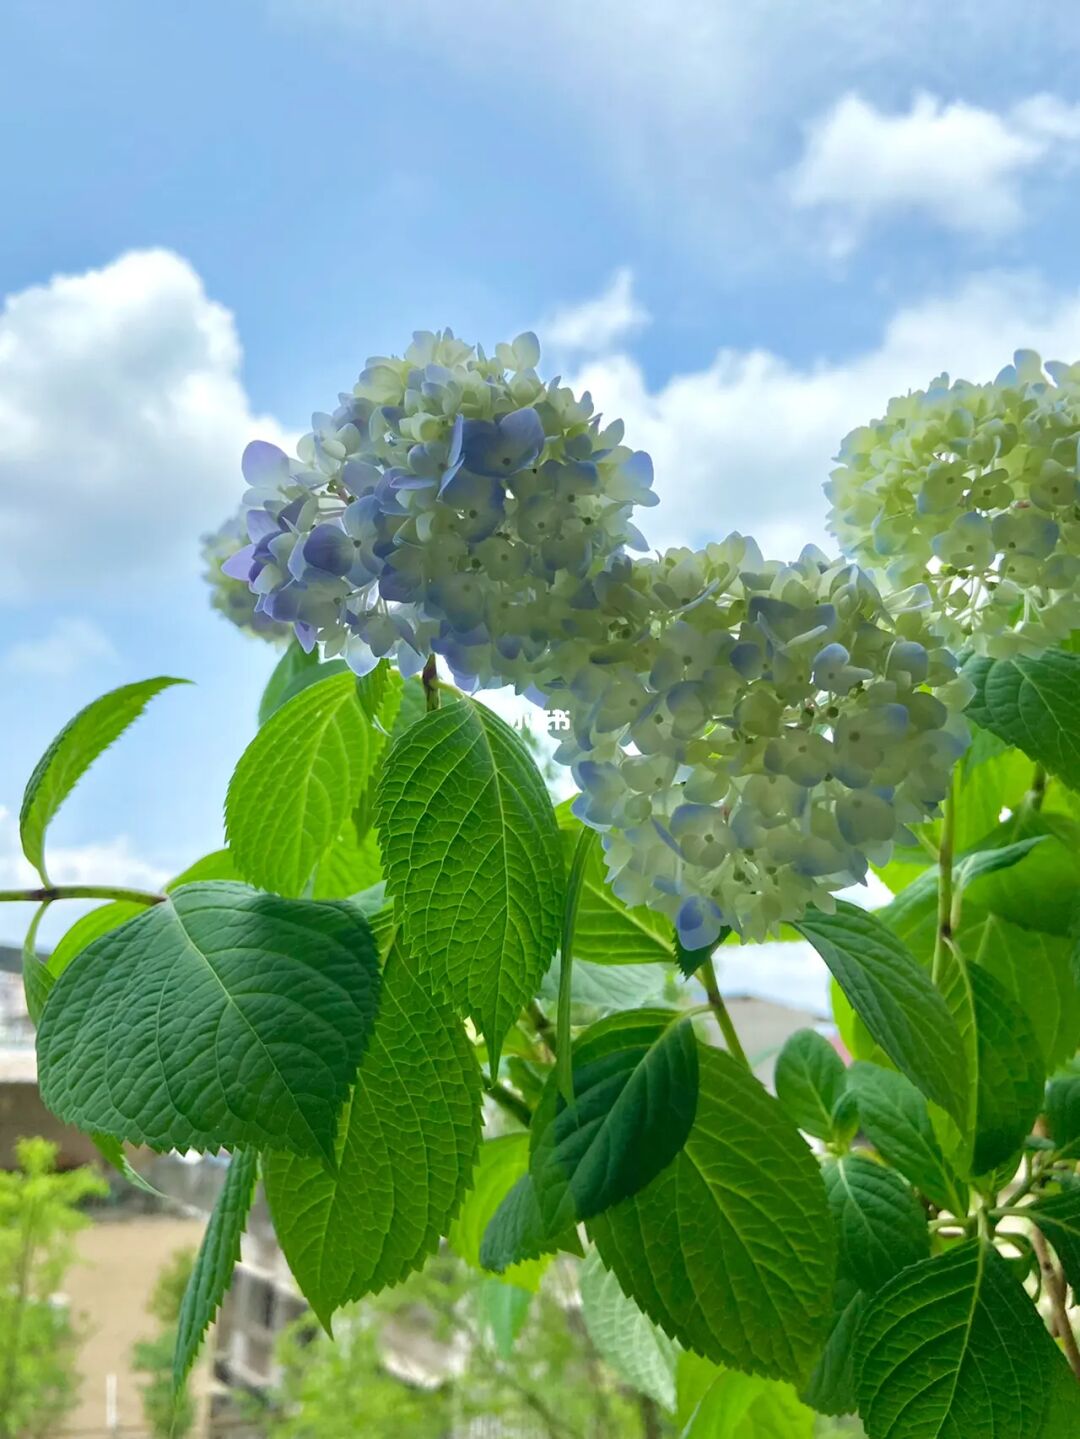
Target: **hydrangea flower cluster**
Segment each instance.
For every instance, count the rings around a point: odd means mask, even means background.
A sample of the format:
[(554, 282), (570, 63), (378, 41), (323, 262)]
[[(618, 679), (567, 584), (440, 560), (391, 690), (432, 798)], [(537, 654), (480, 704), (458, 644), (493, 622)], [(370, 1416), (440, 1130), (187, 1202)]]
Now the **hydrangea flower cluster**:
[(203, 576), (210, 588), (210, 602), (212, 607), (239, 628), (264, 639), (284, 643), (292, 636), (292, 626), (272, 619), (257, 609), (257, 599), (246, 582), (229, 576), (222, 568), (244, 543), (246, 536), (243, 514), (237, 514), (222, 524), (217, 530), (202, 537), (201, 546)]
[(1080, 625), (1080, 485), (1076, 466), (1080, 429), (1080, 365), (1044, 364), (1035, 352), (1021, 350), (992, 383), (977, 385), (940, 377), (926, 389), (891, 401), (884, 418), (847, 435), (827, 489), (831, 502), (830, 527), (848, 556), (885, 576), (895, 588), (926, 582), (932, 592), (938, 632), (948, 644), (1000, 657), (1036, 652), (1067, 639)]
[(646, 546), (630, 517), (635, 506), (655, 503), (649, 458), (624, 446), (622, 422), (603, 424), (588, 398), (537, 378), (539, 347), (531, 333), (498, 348), (491, 359), (447, 333), (418, 333), (403, 359), (373, 358), (333, 415), (316, 415), (294, 458), (258, 441), (244, 455), (249, 544), (225, 563), (226, 574), (251, 585), (257, 613), (365, 672), (383, 655), (413, 675), (435, 651), (462, 687), (510, 685), (567, 719), (555, 758), (571, 766), (581, 791), (574, 807), (584, 822), (602, 831), (610, 876), (621, 898), (668, 914), (689, 949), (713, 943), (727, 926), (755, 940), (865, 876), (870, 862), (885, 862), (895, 838), (936, 810), (967, 734), (954, 706), (964, 699), (955, 663), (930, 630), (930, 591), (916, 589), (890, 611), (862, 570), (808, 548), (793, 565), (764, 560), (752, 541), (735, 534), (719, 544), (632, 561), (625, 551)]
[(429, 651), (443, 656), (461, 687), (504, 683), (540, 660), (552, 637), (554, 616), (572, 611), (581, 582), (625, 546), (645, 547), (629, 516), (634, 506), (655, 503), (650, 459), (623, 446), (620, 421), (602, 428), (589, 397), (537, 378), (538, 342), (527, 332), (489, 357), (446, 332), (416, 334), (403, 359), (375, 357), (332, 414), (316, 414), (294, 460), (264, 441), (251, 444), (243, 455), (250, 544), (226, 563), (226, 574), (247, 581), (258, 596), (256, 611), (276, 621), (291, 622), (305, 648), (321, 642), (327, 655), (341, 655), (361, 675), (387, 655), (407, 674), (419, 672)]
[(937, 809), (968, 734), (959, 710), (968, 697), (954, 660), (929, 630), (927, 594), (890, 614), (863, 571), (808, 547), (792, 565), (763, 560), (753, 541), (734, 535), (701, 551), (673, 550), (653, 561), (616, 563), (602, 578), (600, 612), (614, 619), (607, 644), (565, 643), (562, 683), (548, 684), (545, 703), (566, 709), (571, 726), (555, 757), (570, 764), (581, 791), (573, 806), (582, 821), (604, 830), (609, 876), (618, 895), (630, 905), (645, 904), (670, 916), (688, 949), (712, 944), (727, 926), (756, 941), (813, 904), (829, 909), (833, 891), (864, 880), (870, 862), (885, 863), (894, 840)]

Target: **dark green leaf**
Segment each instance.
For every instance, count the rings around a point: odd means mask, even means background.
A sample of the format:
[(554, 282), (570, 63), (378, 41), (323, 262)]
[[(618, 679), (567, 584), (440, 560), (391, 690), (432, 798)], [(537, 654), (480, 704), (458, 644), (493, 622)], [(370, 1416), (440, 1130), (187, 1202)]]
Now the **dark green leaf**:
[(967, 1214), (967, 1189), (956, 1179), (945, 1160), (934, 1132), (925, 1098), (903, 1075), (871, 1063), (855, 1062), (848, 1072), (848, 1083), (857, 1105), (861, 1128), (878, 1152), (936, 1205), (955, 1214)]
[(804, 1379), (819, 1351), (829, 1324), (834, 1258), (824, 1186), (817, 1162), (775, 1101), (744, 1068), (723, 1051), (703, 1048), (699, 1054), (700, 1086), (695, 1124), (684, 1148), (646, 1189), (588, 1223), (605, 1265), (615, 1273), (623, 1290), (672, 1338), (718, 1363), (779, 1378)]
[(1026, 1293), (991, 1245), (976, 1239), (901, 1272), (871, 1300), (855, 1342), (856, 1392), (868, 1439), (905, 1439), (918, 1435), (962, 1439), (1043, 1439), (1050, 1387), (1062, 1360)]
[[(482, 1143), (473, 1175), (472, 1189), (466, 1196), (449, 1236), (451, 1247), (467, 1263), (476, 1269), (482, 1269), (481, 1249), (486, 1231), (505, 1198), (520, 1180), (527, 1175), (529, 1142), (527, 1134), (523, 1132), (505, 1135)], [(505, 1282), (516, 1284), (532, 1292), (537, 1291), (548, 1261), (542, 1259), (515, 1264), (503, 1274)]]
[(168, 677), (159, 677), (122, 686), (100, 697), (80, 711), (59, 733), (39, 760), (27, 784), (22, 801), (19, 824), (23, 853), (43, 879), (48, 884), (44, 858), (44, 841), (46, 829), (63, 802), (95, 759), (135, 721), (152, 698), (166, 688), (186, 681)]
[(552, 1075), (530, 1130), (530, 1169), (544, 1228), (550, 1235), (590, 1218), (644, 1188), (679, 1152), (693, 1124), (698, 1091), (698, 1045), (692, 1027), (671, 1010), (635, 1010), (605, 1018), (579, 1036), (573, 1047), (574, 1103), (566, 1104)]
[(1025, 1214), (1041, 1231), (1057, 1253), (1066, 1279), (1076, 1295), (1080, 1295), (1080, 1188), (1073, 1188), (1053, 1196), (1040, 1198), (1036, 1203), (1025, 1209)]
[(225, 1182), (213, 1210), (182, 1300), (178, 1323), (173, 1365), (174, 1386), (179, 1389), (195, 1360), (205, 1332), (211, 1324), (229, 1286), (234, 1268), (240, 1257), (240, 1243), (254, 1194), (258, 1163), (255, 1150), (242, 1150), (232, 1156)]
[(989, 972), (976, 965), (969, 968), (977, 1038), (978, 1062), (976, 1127), (972, 1174), (984, 1174), (1015, 1157), (1041, 1109), (1045, 1071), (1035, 1033), (1021, 1009)]
[(824, 1140), (831, 1140), (839, 1129), (847, 1129), (850, 1125), (852, 1105), (846, 1099), (847, 1077), (845, 1067), (833, 1045), (821, 1035), (811, 1029), (802, 1029), (793, 1034), (785, 1043), (777, 1059), (774, 1078), (775, 1094), (791, 1119), (802, 1131)]
[(872, 1294), (902, 1269), (929, 1256), (929, 1233), (923, 1208), (905, 1180), (896, 1172), (859, 1154), (847, 1154), (824, 1166), (824, 1176), (830, 1211), (837, 1232), (840, 1275)]
[(377, 1003), (378, 971), (371, 931), (353, 906), (284, 900), (226, 882), (189, 885), (86, 947), (59, 977), (42, 1019), (37, 1046), (42, 1097), (57, 1116), (82, 1128), (161, 1150), (263, 1145), (332, 1159), (338, 1115), (371, 1031)]
[(321, 678), (301, 691), (274, 713), (245, 750), (230, 782), (226, 802), (226, 826), (234, 862), (245, 880), (290, 897), (302, 895), (316, 865), (342, 833), (373, 763), (373, 734), (356, 698), (355, 677), (349, 672)]
[(969, 1080), (956, 1026), (942, 998), (905, 945), (875, 915), (839, 900), (833, 916), (812, 910), (795, 926), (822, 956), (873, 1039), (896, 1065), (921, 1091), (962, 1122), (966, 1111)]
[(853, 1343), (868, 1301), (868, 1296), (851, 1281), (840, 1279), (838, 1283), (834, 1303), (833, 1324), (820, 1357), (801, 1396), (805, 1402), (819, 1412), (831, 1415), (850, 1413), (856, 1409), (854, 1382)]
[(1080, 1066), (1075, 1063), (1053, 1077), (1047, 1087), (1045, 1099), (1045, 1112), (1048, 1130), (1055, 1143), (1061, 1148), (1068, 1148), (1073, 1152), (1080, 1152)]
[(266, 1157), (263, 1177), (278, 1239), (302, 1292), (328, 1330), (334, 1310), (395, 1283), (422, 1264), (448, 1230), (468, 1185), (479, 1144), (480, 1079), (473, 1049), (451, 1009), (422, 986), (401, 949), (395, 945), (386, 962), (375, 1027), (340, 1126), (336, 1171), (330, 1175), (315, 1161), (279, 1153)]
[(562, 918), (564, 859), (550, 800), (535, 764), (512, 729), (483, 706), (468, 699), (426, 715), (395, 742), (385, 760), (375, 808), (388, 890), (397, 903), (408, 951), (430, 982), (448, 994), (459, 1010), (472, 1018), (486, 1039), (492, 1073), (497, 1070), (501, 1041), (527, 1001), (535, 995), (556, 946)]
[(580, 1255), (582, 1251), (575, 1227), (570, 1226), (557, 1234), (550, 1233), (544, 1225), (531, 1174), (525, 1174), (519, 1178), (498, 1205), (483, 1234), (479, 1252), (480, 1265), (485, 1270), (501, 1275), (510, 1274), (532, 1261), (536, 1261), (561, 1249)]
[(976, 691), (965, 712), (978, 725), (1020, 749), (1074, 789), (1080, 789), (1080, 655), (1059, 649), (1050, 649), (1037, 656), (1020, 656), (1010, 659), (973, 658), (965, 665), (964, 673), (973, 683)]

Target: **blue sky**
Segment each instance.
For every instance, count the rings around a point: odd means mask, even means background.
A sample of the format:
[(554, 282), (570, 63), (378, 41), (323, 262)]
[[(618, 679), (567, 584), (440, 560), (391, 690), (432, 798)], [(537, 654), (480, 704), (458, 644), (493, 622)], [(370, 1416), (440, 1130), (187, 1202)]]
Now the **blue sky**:
[[(168, 694), (76, 793), (55, 828), (56, 873), (134, 881), (170, 871), (219, 841), (221, 799), (273, 656), (210, 613), (198, 578), (197, 537), (239, 499), (238, 455), (250, 436), (291, 436), (353, 380), (368, 354), (403, 348), (413, 328), (446, 325), (488, 344), (537, 327), (551, 368), (589, 385), (607, 413), (624, 413), (631, 441), (654, 452), (662, 504), (646, 518), (657, 543), (693, 542), (749, 527), (775, 555), (822, 536), (820, 487), (841, 434), (944, 367), (977, 378), (992, 374), (1021, 343), (1069, 360), (1080, 356), (1080, 308), (1074, 238), (1079, 217), (1080, 99), (1075, 86), (1080, 30), (1060, 3), (926, 3), (692, 0), (442, 0), (232, 0), (167, 7), (138, 0), (7, 0), (0, 18), (4, 150), (0, 265), (0, 529), (0, 876), (17, 882), (13, 813), (36, 754), (70, 713), (100, 690), (155, 671), (190, 676), (198, 687)], [(0, 938), (15, 938), (23, 916), (0, 911)]]

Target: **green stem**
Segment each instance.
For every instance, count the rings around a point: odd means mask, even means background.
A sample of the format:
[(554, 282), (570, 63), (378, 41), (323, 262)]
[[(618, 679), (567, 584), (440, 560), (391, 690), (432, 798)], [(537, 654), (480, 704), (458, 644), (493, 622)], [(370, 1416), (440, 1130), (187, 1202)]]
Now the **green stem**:
[(709, 1002), (710, 1008), (719, 1025), (727, 1047), (733, 1058), (739, 1061), (748, 1071), (752, 1069), (719, 989), (711, 956), (700, 966), (699, 971)]
[(932, 970), (933, 983), (938, 984), (941, 978), (946, 953), (951, 946), (953, 930), (953, 870), (956, 820), (954, 778), (950, 776), (949, 787), (944, 801), (942, 828), (938, 857), (939, 874), (937, 924)]
[(489, 1088), (488, 1092), (493, 1100), (497, 1104), (506, 1112), (527, 1128), (531, 1125), (532, 1112), (527, 1103), (502, 1083), (496, 1080)]
[(1043, 765), (1036, 763), (1030, 789), (1025, 799), (1030, 809), (1037, 811), (1041, 809), (1045, 798), (1047, 786), (1047, 773)]
[(44, 904), (67, 899), (99, 899), (128, 902), (150, 906), (164, 902), (169, 896), (162, 894), (118, 886), (86, 885), (73, 884), (24, 889), (0, 889), (0, 902), (24, 902)]
[(586, 870), (599, 838), (597, 832), (584, 826), (579, 834), (572, 858), (567, 884), (560, 952), (560, 967), (556, 1022), (557, 1045), (556, 1054), (556, 1078), (559, 1090), (568, 1104), (573, 1102), (574, 1096), (572, 1064), (571, 1023), (573, 944), (578, 910)]
[(438, 710), (440, 702), (436, 660), (434, 653), (430, 653), (424, 666), (421, 676), (422, 684), (425, 695), (427, 712)]

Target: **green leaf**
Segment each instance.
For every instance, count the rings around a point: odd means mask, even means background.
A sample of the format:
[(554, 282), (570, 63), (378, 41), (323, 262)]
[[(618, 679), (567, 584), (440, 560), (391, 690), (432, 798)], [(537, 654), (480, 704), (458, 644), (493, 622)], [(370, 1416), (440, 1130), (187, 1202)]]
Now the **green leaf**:
[(349, 672), (323, 678), (303, 689), (274, 713), (248, 746), (231, 779), (226, 800), (226, 827), (235, 865), (246, 880), (260, 887), (293, 897), (302, 895), (317, 863), (340, 836), (369, 773), (373, 758), (372, 733), (356, 697), (355, 677)]
[(529, 1291), (496, 1279), (490, 1279), (480, 1284), (475, 1291), (475, 1300), (481, 1329), (489, 1332), (496, 1351), (504, 1360), (510, 1359), (527, 1317), (533, 1296)]
[(874, 1064), (859, 1061), (848, 1070), (848, 1084), (857, 1106), (862, 1131), (884, 1159), (901, 1173), (936, 1205), (954, 1214), (967, 1214), (967, 1193), (946, 1162), (935, 1134), (925, 1098), (904, 1076)]
[(579, 1036), (573, 1047), (573, 1104), (566, 1104), (552, 1074), (530, 1130), (530, 1170), (544, 1227), (550, 1235), (590, 1218), (644, 1188), (678, 1154), (690, 1132), (696, 1110), (698, 1087), (698, 1044), (692, 1027), (673, 1010), (633, 1010), (603, 1019)]
[(486, 1271), (504, 1275), (523, 1268), (528, 1262), (539, 1260), (562, 1249), (580, 1256), (583, 1252), (574, 1226), (568, 1226), (559, 1233), (551, 1233), (544, 1224), (531, 1174), (525, 1174), (518, 1179), (499, 1204), (483, 1233), (479, 1254), (480, 1265)]
[(277, 899), (228, 882), (189, 885), (85, 948), (58, 979), (37, 1035), (41, 1097), (57, 1116), (84, 1129), (162, 1150), (256, 1145), (333, 1158), (338, 1115), (369, 1037), (377, 1006), (378, 972), (374, 945), (367, 922), (353, 906)]
[(579, 1285), (584, 1323), (593, 1345), (606, 1364), (635, 1390), (650, 1397), (664, 1409), (675, 1410), (675, 1376), (678, 1348), (623, 1292), (615, 1275), (604, 1267), (597, 1250), (592, 1248), (579, 1271)]
[(831, 1214), (838, 1237), (839, 1273), (867, 1292), (875, 1292), (900, 1270), (929, 1256), (929, 1235), (925, 1214), (916, 1196), (901, 1175), (856, 1152), (842, 1156), (824, 1167), (824, 1179)]
[(838, 1131), (849, 1129), (853, 1107), (847, 1096), (847, 1076), (845, 1067), (833, 1045), (815, 1030), (803, 1029), (792, 1034), (782, 1048), (776, 1062), (774, 1084), (777, 1097), (791, 1120), (804, 1132), (824, 1140), (831, 1140)]
[(34, 1027), (38, 1025), (46, 1002), (55, 981), (36, 949), (36, 937), (41, 922), (48, 908), (48, 901), (38, 906), (29, 925), (22, 948), (22, 974), (27, 1012)]
[(153, 697), (167, 687), (188, 682), (170, 677), (157, 677), (120, 687), (96, 699), (74, 716), (50, 744), (33, 771), (24, 792), (19, 821), (23, 853), (38, 872), (44, 883), (48, 884), (44, 858), (44, 840), (47, 827), (66, 798), (95, 759), (118, 738), (136, 720)]
[[(572, 1023), (577, 1026), (584, 1026), (612, 1012), (661, 1003), (665, 995), (668, 975), (657, 967), (597, 964), (577, 959), (574, 963), (572, 975)], [(561, 969), (560, 956), (556, 956), (541, 985), (539, 996), (551, 1002), (556, 1000)]]
[[(528, 1176), (529, 1136), (523, 1132), (510, 1134), (486, 1141), (481, 1145), (472, 1180), (472, 1190), (466, 1196), (459, 1214), (450, 1231), (449, 1242), (455, 1253), (474, 1269), (483, 1270), (481, 1247), (488, 1226), (504, 1200), (520, 1179)], [(536, 1293), (549, 1260), (542, 1259), (513, 1265), (503, 1273), (502, 1280)]]
[(965, 712), (973, 722), (1020, 749), (1074, 789), (1080, 789), (1080, 656), (1061, 649), (1048, 649), (1040, 655), (994, 660), (978, 657), (967, 662), (963, 672), (975, 687), (975, 693)]
[(856, 1338), (856, 1387), (860, 1414), (869, 1439), (905, 1439), (917, 1435), (962, 1439), (1041, 1439), (1048, 1406), (1048, 1392), (1061, 1358), (1028, 1296), (991, 1245), (976, 1239), (901, 1272), (872, 1299)]
[(1047, 1087), (1045, 1099), (1045, 1114), (1049, 1133), (1059, 1148), (1068, 1148), (1073, 1152), (1080, 1151), (1080, 1068), (1075, 1063), (1053, 1077)]
[(683, 1426), (680, 1439), (813, 1439), (816, 1421), (812, 1410), (802, 1403), (792, 1385), (708, 1365), (693, 1354), (680, 1356), (678, 1367), (678, 1417)]
[(1024, 1213), (1039, 1229), (1057, 1253), (1066, 1279), (1076, 1295), (1080, 1294), (1080, 1189), (1068, 1189), (1057, 1195), (1039, 1198), (1036, 1203), (1026, 1208)]
[(538, 769), (512, 729), (482, 705), (467, 699), (426, 715), (394, 743), (385, 761), (375, 806), (388, 890), (398, 903), (406, 947), (424, 974), (476, 1023), (486, 1040), (492, 1074), (497, 1071), (501, 1041), (527, 1001), (534, 996), (555, 950), (562, 919), (564, 860), (551, 804)]
[(46, 961), (46, 967), (52, 980), (58, 979), (75, 957), (97, 938), (116, 929), (124, 923), (146, 912), (146, 906), (128, 901), (113, 901), (98, 906), (79, 918), (63, 935)]
[(1080, 1044), (1080, 990), (1074, 969), (1075, 940), (1016, 925), (998, 915), (986, 913), (963, 922), (956, 939), (965, 955), (995, 977), (1025, 1014), (1035, 1034), (1046, 1072), (1052, 1071), (1075, 1054)]
[(254, 1150), (240, 1150), (232, 1155), (225, 1181), (211, 1215), (181, 1303), (173, 1362), (173, 1382), (176, 1389), (181, 1387), (194, 1362), (206, 1331), (212, 1322), (230, 1284), (234, 1268), (240, 1257), (241, 1238), (253, 1199), (259, 1158)]
[(448, 1231), (470, 1179), (479, 1146), (480, 1075), (472, 1047), (454, 1013), (421, 983), (397, 944), (386, 961), (377, 1019), (340, 1127), (337, 1170), (330, 1175), (314, 1160), (274, 1153), (264, 1160), (264, 1182), (278, 1239), (303, 1294), (328, 1331), (335, 1309), (396, 1283), (422, 1265)]
[(966, 1110), (969, 1080), (955, 1022), (943, 999), (905, 945), (879, 919), (853, 905), (838, 900), (833, 916), (813, 910), (795, 926), (820, 954), (874, 1040), (897, 1067), (927, 1096), (962, 1123)]
[[(660, 915), (644, 907), (629, 908), (615, 895), (606, 878), (606, 866), (601, 851), (594, 850), (586, 865), (575, 928), (574, 945), (575, 960), (608, 965), (621, 965), (670, 962), (676, 957), (675, 942), (670, 922)], [(582, 825), (570, 809), (571, 800), (557, 806), (556, 815), (568, 864), (573, 853)]]
[(358, 840), (354, 829), (348, 825), (342, 835), (326, 852), (317, 865), (312, 879), (310, 897), (317, 899), (344, 899), (366, 890), (379, 883), (382, 877), (381, 858), (376, 837), (373, 832), (367, 833), (362, 840)]
[(868, 1302), (868, 1296), (850, 1280), (839, 1279), (835, 1295), (833, 1323), (824, 1347), (801, 1397), (811, 1407), (821, 1413), (832, 1415), (846, 1414), (855, 1411), (853, 1343)]
[(983, 838), (984, 846), (992, 838), (1004, 847), (1031, 838), (1043, 839), (1020, 864), (981, 876), (970, 884), (964, 902), (989, 910), (1014, 923), (1026, 927), (1036, 918), (1039, 930), (1065, 935), (1071, 934), (1076, 917), (1077, 893), (1080, 888), (1080, 824), (1063, 814), (1024, 809), (1000, 825), (994, 835)]
[[(308, 684), (323, 677), (323, 668), (317, 647), (307, 652), (294, 638), (284, 651), (274, 668), (260, 701), (257, 718), (258, 726), (262, 726), (283, 703)], [(338, 660), (335, 665), (340, 669), (344, 663)]]
[(109, 1135), (97, 1134), (92, 1136), (95, 1147), (108, 1164), (134, 1187), (158, 1200), (167, 1199), (164, 1195), (152, 1185), (133, 1167), (128, 1159), (122, 1142)]
[(231, 851), (227, 848), (221, 848), (205, 855), (194, 862), (164, 886), (164, 892), (168, 893), (186, 884), (204, 881), (241, 881), (242, 877), (235, 864)]
[(972, 1174), (983, 1174), (1002, 1165), (1017, 1153), (1042, 1107), (1045, 1071), (1035, 1032), (1021, 1009), (989, 972), (976, 965), (969, 969), (977, 1039), (977, 1109)]
[(699, 1055), (700, 1089), (694, 1126), (684, 1148), (647, 1188), (591, 1221), (588, 1227), (605, 1265), (615, 1273), (624, 1291), (673, 1339), (718, 1363), (779, 1378), (804, 1379), (819, 1352), (829, 1320), (835, 1258), (824, 1188), (818, 1163), (776, 1102), (744, 1068), (722, 1051), (703, 1047)]

